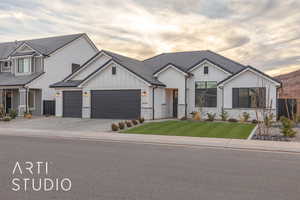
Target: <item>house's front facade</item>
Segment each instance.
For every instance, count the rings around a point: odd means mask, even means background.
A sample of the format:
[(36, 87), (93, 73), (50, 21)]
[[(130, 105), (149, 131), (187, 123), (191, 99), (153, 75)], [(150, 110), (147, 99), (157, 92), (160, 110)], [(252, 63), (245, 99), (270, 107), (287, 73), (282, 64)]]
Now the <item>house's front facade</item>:
[(0, 43), (0, 105), (8, 114), (11, 110), (15, 110), (19, 115), (23, 115), (26, 112), (30, 112), (35, 115), (47, 114), (46, 108), (50, 105), (54, 105), (55, 99), (55, 90), (48, 86), (62, 79), (66, 76), (72, 73), (72, 68), (74, 70), (90, 57), (98, 51), (98, 50), (88, 37), (86, 34), (75, 34), (73, 35), (68, 35), (53, 37), (29, 40), (10, 42), (4, 43)]
[(146, 119), (179, 118), (186, 116), (190, 117), (192, 112), (200, 110), (204, 117), (208, 113), (216, 113), (218, 118), (223, 109), (228, 112), (229, 117), (238, 119), (244, 112), (248, 112), (252, 118), (256, 118), (256, 111), (260, 108), (267, 108), (276, 115), (276, 99), (277, 89), (281, 84), (276, 80), (250, 66), (244, 66), (211, 51), (205, 51), (183, 52), (162, 54), (143, 61), (130, 58), (106, 51), (100, 51), (84, 64), (75, 72), (61, 81), (50, 86), (56, 89), (56, 116), (65, 117), (100, 118), (131, 119), (142, 117)]

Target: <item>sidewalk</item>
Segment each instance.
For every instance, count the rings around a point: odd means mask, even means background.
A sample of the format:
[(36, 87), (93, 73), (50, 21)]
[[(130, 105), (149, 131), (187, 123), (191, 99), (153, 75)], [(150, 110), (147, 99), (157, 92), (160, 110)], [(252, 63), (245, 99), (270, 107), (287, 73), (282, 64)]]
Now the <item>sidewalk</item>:
[(20, 129), (4, 128), (0, 128), (0, 135), (14, 136), (37, 137), (55, 138), (78, 139), (92, 140), (125, 142), (142, 143), (157, 144), (176, 145), (187, 146), (212, 147), (223, 148), (242, 149), (253, 150), (272, 151), (289, 152), (300, 153), (300, 143), (296, 142), (287, 142), (265, 141), (247, 140), (231, 139), (209, 138), (186, 137), (180, 136), (171, 136), (153, 135), (131, 134), (123, 134), (112, 132), (97, 132), (59, 131), (44, 130), (28, 129)]

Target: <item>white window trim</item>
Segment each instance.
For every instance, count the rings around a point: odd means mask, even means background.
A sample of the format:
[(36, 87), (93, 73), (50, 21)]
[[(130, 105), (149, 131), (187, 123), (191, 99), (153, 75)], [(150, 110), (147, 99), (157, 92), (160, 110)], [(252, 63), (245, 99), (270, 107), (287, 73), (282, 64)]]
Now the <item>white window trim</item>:
[[(27, 75), (32, 73), (32, 63), (33, 65), (32, 60), (32, 56), (29, 56), (25, 57), (18, 57), (18, 59), (16, 59), (16, 74), (19, 75)], [(19, 59), (29, 59), (29, 72), (19, 72)]]

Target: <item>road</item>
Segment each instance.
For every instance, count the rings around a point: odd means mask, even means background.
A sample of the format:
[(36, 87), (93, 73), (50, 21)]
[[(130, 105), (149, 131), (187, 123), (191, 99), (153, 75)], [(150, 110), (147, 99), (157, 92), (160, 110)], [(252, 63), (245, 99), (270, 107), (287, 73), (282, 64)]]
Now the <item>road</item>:
[[(300, 193), (300, 155), (296, 154), (207, 148), (196, 148), (192, 147), (125, 143), (93, 141), (32, 138), (7, 136), (0, 136), (0, 199), (43, 200), (53, 199), (104, 200), (150, 200), (154, 199), (169, 200), (198, 199), (246, 200), (250, 199), (279, 200), (290, 200), (299, 199)], [(61, 190), (48, 192), (28, 190), (11, 191), (14, 186), (12, 182), (13, 178), (39, 178), (43, 180), (46, 176), (58, 180), (68, 177), (72, 183), (71, 190), (67, 192)], [(33, 176), (23, 168), (25, 161), (45, 161), (49, 163), (48, 175), (43, 174), (37, 175), (37, 167), (32, 168)], [(13, 170), (17, 161), (23, 170), (23, 174), (17, 173), (13, 174)]]

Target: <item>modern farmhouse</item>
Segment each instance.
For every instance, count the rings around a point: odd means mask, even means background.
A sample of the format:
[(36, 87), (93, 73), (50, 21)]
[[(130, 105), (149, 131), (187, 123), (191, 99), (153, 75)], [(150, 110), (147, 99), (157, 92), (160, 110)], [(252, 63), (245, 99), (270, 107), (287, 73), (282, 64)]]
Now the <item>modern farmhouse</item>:
[(250, 66), (245, 66), (211, 51), (199, 51), (168, 53), (164, 53), (142, 61), (103, 50), (97, 53), (88, 60), (76, 71), (49, 87), (56, 88), (56, 116), (86, 118), (99, 118), (128, 119), (142, 117), (146, 119), (176, 118), (189, 117), (192, 112), (201, 110), (204, 114), (208, 112), (219, 114), (224, 110), (228, 112), (230, 117), (237, 118), (244, 112), (248, 112), (255, 119), (255, 109), (265, 108), (270, 109), (276, 116), (276, 108), (277, 90), (281, 85), (281, 83), (260, 71)]

